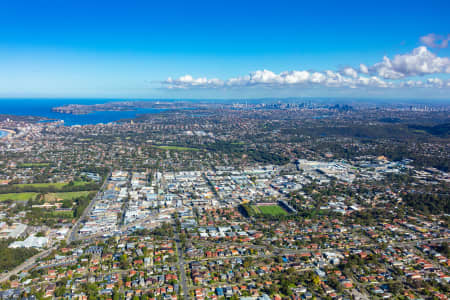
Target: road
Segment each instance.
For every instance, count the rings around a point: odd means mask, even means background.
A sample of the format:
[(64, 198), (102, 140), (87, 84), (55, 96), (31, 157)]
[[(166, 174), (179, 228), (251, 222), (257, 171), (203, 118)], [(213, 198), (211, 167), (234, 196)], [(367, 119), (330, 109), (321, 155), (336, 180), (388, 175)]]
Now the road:
[[(350, 249), (348, 248), (337, 248), (339, 247), (331, 248), (324, 248), (314, 249), (304, 248), (294, 249), (274, 247), (272, 245), (272, 253), (280, 255), (301, 254), (311, 252), (320, 252), (345, 251)], [(430, 239), (426, 239), (418, 240), (403, 242), (396, 242), (390, 243), (391, 246), (396, 247), (413, 247), (417, 245), (424, 244), (446, 242), (450, 242), (450, 238), (434, 238)], [(257, 245), (246, 243), (227, 242), (227, 246), (244, 246), (258, 250), (267, 250), (269, 247), (262, 245)], [(209, 241), (196, 241), (197, 244), (208, 246), (215, 246), (219, 245), (215, 242)], [(361, 249), (370, 249), (379, 245), (375, 244), (366, 244), (359, 247)]]
[[(28, 259), (20, 265), (15, 268), (9, 272), (1, 275), (0, 278), (0, 282), (7, 280), (10, 276), (18, 274), (24, 270), (29, 269), (34, 266), (37, 260), (50, 254), (50, 253), (57, 248), (55, 247), (50, 248), (50, 249), (43, 251)], [(78, 229), (81, 223), (87, 215), (92, 208), (95, 202), (103, 191), (107, 183), (107, 179), (109, 175), (104, 181), (96, 196), (92, 199), (88, 206), (84, 211), (81, 217), (77, 221), (71, 229), (67, 235), (66, 242), (70, 243), (76, 239)]]
[(71, 229), (67, 236), (66, 243), (70, 243), (76, 240), (78, 235), (77, 233), (79, 229), (80, 226), (88, 214), (91, 210), (95, 203), (100, 197), (104, 190), (107, 184), (110, 174), (108, 174), (99, 190), (96, 195), (91, 201), (82, 214)]
[(10, 276), (18, 274), (24, 270), (31, 269), (29, 268), (33, 267), (37, 260), (44, 257), (48, 255), (54, 250), (57, 248), (55, 247), (54, 247), (47, 250), (41, 252), (30, 258), (12, 270), (7, 273), (1, 275), (0, 278), (0, 282), (7, 280)]
[(178, 258), (178, 265), (180, 273), (180, 278), (183, 291), (183, 295), (185, 300), (189, 300), (189, 290), (188, 288), (186, 275), (185, 268), (185, 263), (184, 259), (178, 232), (177, 231), (175, 238), (177, 250)]
[[(75, 235), (73, 241), (87, 241), (92, 240), (95, 238), (101, 238), (111, 236), (116, 230), (112, 231), (103, 231), (88, 235), (81, 236), (77, 235)], [(131, 223), (124, 225), (120, 228), (121, 234), (122, 235), (129, 229), (146, 222), (149, 221), (153, 221), (158, 215), (153, 214), (150, 216)], [(156, 228), (157, 227), (161, 225), (160, 221), (159, 223), (154, 223), (150, 226), (149, 224), (145, 224), (145, 228), (150, 229)], [(167, 222), (170, 223), (172, 219), (168, 219)]]
[[(92, 240), (96, 238), (106, 238), (110, 237), (113, 233), (113, 231), (103, 231), (94, 234), (82, 236), (77, 235), (74, 240), (75, 241), (82, 241), (86, 242)], [(121, 232), (120, 235), (124, 235), (124, 232), (129, 229), (137, 225), (134, 223), (132, 224), (126, 225), (121, 228)], [(148, 229), (152, 229), (157, 227), (160, 226), (160, 223), (155, 223), (151, 225), (153, 226), (146, 225), (147, 230)], [(145, 221), (147, 219), (142, 219), (141, 222)]]

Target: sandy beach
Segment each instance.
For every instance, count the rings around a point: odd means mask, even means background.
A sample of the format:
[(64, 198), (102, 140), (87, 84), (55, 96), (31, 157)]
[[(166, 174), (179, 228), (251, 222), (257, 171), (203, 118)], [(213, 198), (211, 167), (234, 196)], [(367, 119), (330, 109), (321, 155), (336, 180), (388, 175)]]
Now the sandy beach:
[(7, 129), (4, 129), (0, 128), (0, 132), (4, 132), (5, 133), (4, 135), (0, 135), (0, 139), (5, 138), (11, 135), (11, 134), (15, 134), (15, 131)]

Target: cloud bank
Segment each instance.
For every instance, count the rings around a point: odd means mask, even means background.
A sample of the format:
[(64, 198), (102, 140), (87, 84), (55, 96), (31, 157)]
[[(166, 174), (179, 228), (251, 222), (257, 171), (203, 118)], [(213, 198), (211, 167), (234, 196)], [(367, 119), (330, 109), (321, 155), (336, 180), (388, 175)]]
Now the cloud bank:
[(397, 79), (414, 76), (421, 76), (431, 74), (437, 74), (450, 73), (450, 59), (446, 57), (438, 57), (433, 53), (428, 50), (424, 45), (415, 49), (410, 53), (402, 55), (397, 55), (392, 59), (385, 56), (382, 62), (376, 64), (369, 68), (369, 72), (377, 74), (377, 75), (386, 79)]
[[(409, 53), (396, 55), (392, 59), (386, 56), (381, 61), (371, 66), (360, 64), (358, 68), (346, 67), (337, 71), (327, 70), (323, 71), (305, 70), (297, 70), (275, 73), (269, 70), (258, 70), (243, 76), (234, 77), (224, 80), (217, 78), (209, 78), (203, 77), (195, 78), (190, 75), (186, 75), (175, 79), (170, 77), (161, 84), (170, 89), (211, 88), (230, 88), (260, 86), (276, 88), (295, 86), (302, 86), (311, 87), (318, 86), (342, 88), (410, 88), (414, 87), (433, 88), (450, 88), (450, 80), (445, 80), (438, 78), (429, 78), (422, 80), (405, 80), (409, 77), (415, 77), (436, 74), (450, 74), (450, 59), (446, 57), (439, 57), (430, 51), (424, 46), (420, 46)], [(436, 41), (427, 40), (427, 42), (434, 43)], [(444, 45), (443, 41), (438, 45)]]

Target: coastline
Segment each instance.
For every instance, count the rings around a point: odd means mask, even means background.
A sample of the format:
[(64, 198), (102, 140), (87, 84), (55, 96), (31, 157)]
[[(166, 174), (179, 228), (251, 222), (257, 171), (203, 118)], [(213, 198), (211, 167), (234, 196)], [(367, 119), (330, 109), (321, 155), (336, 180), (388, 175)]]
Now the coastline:
[(7, 129), (0, 128), (0, 132), (5, 133), (1, 135), (0, 134), (0, 139), (6, 138), (13, 134), (15, 134), (15, 131)]
[[(139, 114), (154, 113), (156, 114), (164, 110), (159, 108), (150, 109), (144, 108), (139, 108), (133, 111), (96, 111), (89, 114), (81, 114), (77, 115), (69, 114), (64, 114), (52, 111), (52, 108), (71, 104), (86, 105), (92, 105), (105, 103), (111, 100), (89, 99), (19, 99), (1, 99), (2, 108), (0, 115), (8, 115), (16, 117), (14, 120), (30, 122), (37, 122), (55, 120), (64, 120), (64, 126), (81, 125), (105, 124), (124, 119), (134, 119)], [(0, 128), (3, 126), (0, 123)]]

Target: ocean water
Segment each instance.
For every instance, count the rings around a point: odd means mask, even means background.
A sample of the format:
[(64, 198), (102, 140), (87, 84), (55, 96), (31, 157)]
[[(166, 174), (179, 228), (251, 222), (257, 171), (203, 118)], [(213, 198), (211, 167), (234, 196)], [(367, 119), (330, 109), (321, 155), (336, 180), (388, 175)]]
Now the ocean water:
[[(92, 104), (98, 104), (115, 101), (114, 100), (90, 99), (16, 99), (0, 99), (0, 114), (22, 115), (46, 117), (51, 119), (64, 120), (64, 124), (68, 126), (75, 125), (82, 125), (114, 122), (123, 119), (136, 117), (136, 115), (146, 113), (158, 113), (165, 110), (163, 109), (139, 109), (135, 111), (130, 111), (96, 112), (85, 115), (79, 115), (63, 114), (50, 111), (54, 107), (70, 104), (83, 104), (87, 105)], [(123, 100), (115, 100), (118, 101), (125, 101)]]

